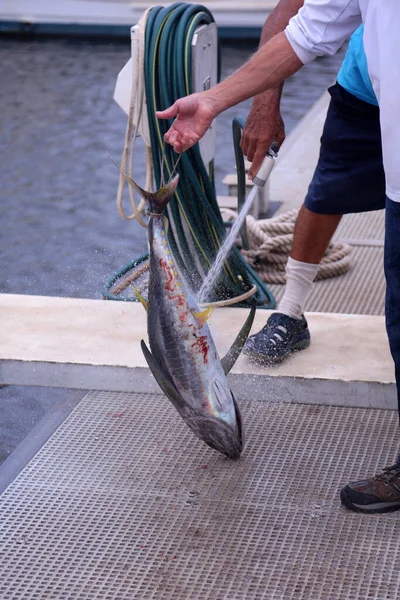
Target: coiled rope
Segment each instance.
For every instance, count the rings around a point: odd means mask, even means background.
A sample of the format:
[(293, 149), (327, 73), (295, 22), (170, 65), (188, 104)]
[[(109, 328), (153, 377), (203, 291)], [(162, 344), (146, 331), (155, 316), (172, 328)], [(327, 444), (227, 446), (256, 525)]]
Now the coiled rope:
[[(144, 84), (143, 80), (144, 66), (144, 54), (145, 30), (148, 16), (151, 9), (147, 9), (143, 14), (139, 22), (139, 42), (136, 54), (136, 59), (133, 65), (133, 76), (127, 124), (121, 162), (121, 170), (117, 193), (117, 205), (118, 211), (121, 217), (127, 220), (136, 219), (141, 226), (148, 227), (143, 218), (143, 214), (145, 206), (144, 200), (141, 199), (138, 206), (135, 200), (135, 194), (132, 186), (128, 186), (131, 205), (133, 209), (133, 213), (129, 215), (126, 214), (122, 203), (123, 193), (126, 181), (123, 173), (127, 173), (131, 178), (135, 144), (138, 133), (138, 129), (142, 118), (144, 99)], [(152, 163), (151, 148), (145, 144), (146, 160), (146, 176), (145, 189), (149, 191), (153, 191), (153, 179), (154, 175)]]
[[(286, 264), (292, 247), (295, 223), (298, 213), (298, 209), (294, 209), (272, 218), (257, 220), (252, 216), (247, 216), (246, 220), (247, 242), (247, 247), (239, 243), (242, 254), (264, 282), (270, 284), (286, 284), (285, 272)], [(351, 267), (351, 246), (344, 242), (331, 242), (328, 247), (320, 264), (315, 280), (321, 280), (341, 275), (349, 271)], [(227, 220), (233, 220), (238, 217), (235, 211), (223, 208), (222, 213)]]

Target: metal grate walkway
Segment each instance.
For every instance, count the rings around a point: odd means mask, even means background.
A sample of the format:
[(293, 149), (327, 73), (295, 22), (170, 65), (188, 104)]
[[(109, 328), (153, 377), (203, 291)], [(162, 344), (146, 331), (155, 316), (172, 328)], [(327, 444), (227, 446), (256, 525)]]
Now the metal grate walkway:
[[(353, 247), (351, 256), (352, 264), (351, 270), (346, 274), (320, 281), (314, 283), (306, 304), (306, 312), (338, 313), (366, 315), (385, 315), (385, 291), (386, 287), (383, 266), (383, 246), (378, 247), (363, 245)], [(284, 285), (268, 285), (277, 300), (278, 304), (284, 293)]]
[(251, 401), (241, 402), (246, 425), (247, 445), (240, 462), (230, 462), (195, 439), (162, 395), (90, 392), (0, 499), (0, 599), (7, 600), (397, 600), (400, 594), (399, 551), (400, 514), (369, 516), (350, 513), (339, 506), (338, 489), (349, 480), (361, 477), (390, 462), (398, 449), (397, 413), (393, 411), (311, 406)]

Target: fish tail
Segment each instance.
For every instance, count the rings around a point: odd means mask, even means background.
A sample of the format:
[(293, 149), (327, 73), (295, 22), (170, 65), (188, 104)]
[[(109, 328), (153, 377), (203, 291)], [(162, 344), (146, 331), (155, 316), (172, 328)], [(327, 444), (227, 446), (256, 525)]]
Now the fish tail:
[(179, 175), (176, 175), (173, 179), (164, 186), (158, 190), (154, 193), (147, 192), (147, 197), (146, 199), (149, 204), (150, 211), (154, 214), (162, 214), (165, 208), (174, 195), (179, 181)]
[(173, 179), (160, 189), (153, 193), (144, 190), (128, 175), (122, 171), (118, 164), (110, 157), (112, 161), (121, 173), (138, 193), (148, 204), (151, 213), (156, 214), (162, 214), (164, 209), (175, 193), (179, 180), (179, 175), (176, 175)]

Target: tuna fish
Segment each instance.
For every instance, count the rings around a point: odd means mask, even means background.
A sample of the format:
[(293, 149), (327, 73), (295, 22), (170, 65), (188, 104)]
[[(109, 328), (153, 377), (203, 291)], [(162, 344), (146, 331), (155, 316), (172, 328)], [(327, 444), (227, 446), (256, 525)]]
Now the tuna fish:
[(143, 190), (129, 177), (130, 183), (147, 202), (150, 216), (148, 233), (150, 268), (148, 296), (147, 301), (135, 290), (139, 299), (147, 310), (148, 335), (150, 350), (142, 339), (142, 350), (149, 367), (161, 389), (196, 436), (213, 448), (233, 459), (239, 458), (244, 444), (242, 419), (237, 403), (228, 385), (226, 375), (236, 361), (250, 332), (255, 312), (254, 306), (225, 359), (220, 360), (207, 321), (213, 307), (201, 311), (173, 257), (167, 236), (168, 220), (162, 213), (175, 192), (180, 177), (176, 176), (173, 180), (156, 192), (150, 193)]

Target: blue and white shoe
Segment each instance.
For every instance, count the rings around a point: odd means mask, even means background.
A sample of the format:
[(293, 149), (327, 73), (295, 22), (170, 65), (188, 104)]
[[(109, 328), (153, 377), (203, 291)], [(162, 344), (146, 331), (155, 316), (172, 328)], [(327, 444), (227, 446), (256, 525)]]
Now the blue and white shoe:
[(242, 352), (259, 364), (268, 365), (276, 364), (281, 362), (292, 353), (307, 348), (310, 344), (310, 334), (307, 322), (303, 315), (299, 320), (278, 312), (271, 315), (266, 324), (258, 333), (249, 337)]

